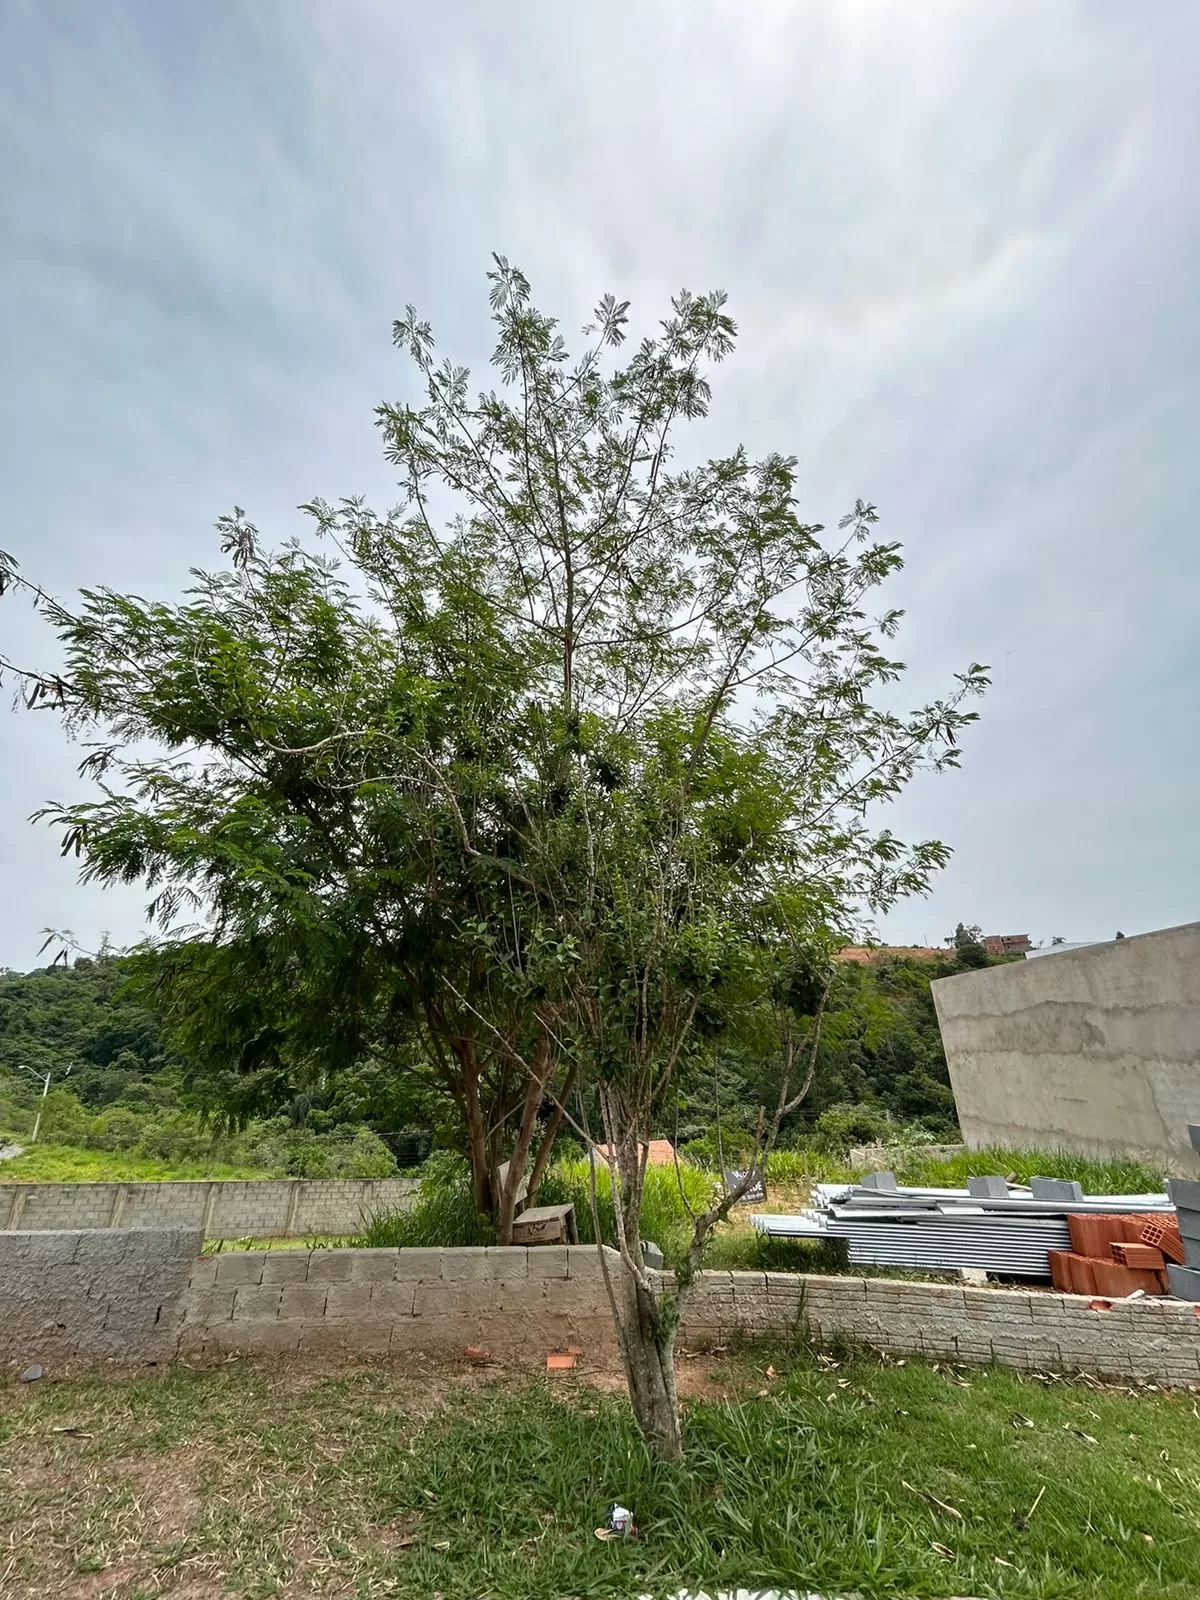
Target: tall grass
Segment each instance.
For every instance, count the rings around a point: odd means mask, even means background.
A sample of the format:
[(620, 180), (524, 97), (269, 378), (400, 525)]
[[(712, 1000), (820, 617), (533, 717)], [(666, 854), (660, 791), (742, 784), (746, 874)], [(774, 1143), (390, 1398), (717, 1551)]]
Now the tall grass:
[[(475, 1213), (467, 1165), (459, 1158), (438, 1153), (426, 1163), (418, 1195), (409, 1211), (382, 1214), (372, 1219), (355, 1242), (365, 1247), (454, 1247), (495, 1244), (494, 1228)], [(713, 1178), (693, 1167), (681, 1165), (678, 1178), (674, 1166), (648, 1168), (641, 1217), (642, 1236), (660, 1245), (669, 1266), (683, 1259), (691, 1233), (691, 1221), (680, 1193), (680, 1181), (693, 1211), (705, 1210), (713, 1193)], [(545, 1177), (537, 1199), (541, 1205), (574, 1204), (581, 1242), (595, 1243), (588, 1161), (580, 1159), (559, 1162)], [(616, 1238), (610, 1178), (606, 1167), (597, 1168), (598, 1209), (602, 1241), (615, 1246)]]
[[(641, 1215), (641, 1236), (662, 1248), (668, 1267), (678, 1264), (686, 1254), (693, 1224), (686, 1205), (700, 1213), (710, 1206), (714, 1191), (713, 1176), (681, 1161), (677, 1174), (674, 1164), (647, 1168)], [(574, 1203), (581, 1242), (596, 1243), (592, 1212), (589, 1161), (582, 1159), (560, 1161), (544, 1179), (537, 1203), (547, 1205)], [(606, 1166), (597, 1164), (597, 1206), (602, 1242), (615, 1246), (616, 1234), (610, 1174)]]
[(1116, 1157), (1106, 1159), (1092, 1158), (1064, 1150), (1023, 1150), (1001, 1147), (990, 1147), (941, 1159), (929, 1158), (916, 1149), (895, 1167), (897, 1177), (902, 1183), (940, 1187), (964, 1187), (968, 1176), (997, 1175), (1015, 1177), (1018, 1182), (1027, 1183), (1033, 1175), (1078, 1180), (1085, 1194), (1154, 1193), (1164, 1188), (1165, 1174), (1161, 1169), (1132, 1159)]
[(495, 1244), (495, 1233), (489, 1221), (480, 1217), (474, 1207), (468, 1166), (464, 1159), (446, 1152), (435, 1152), (426, 1162), (417, 1196), (410, 1210), (382, 1213), (371, 1218), (361, 1235), (353, 1241), (358, 1246), (376, 1248), (449, 1248)]

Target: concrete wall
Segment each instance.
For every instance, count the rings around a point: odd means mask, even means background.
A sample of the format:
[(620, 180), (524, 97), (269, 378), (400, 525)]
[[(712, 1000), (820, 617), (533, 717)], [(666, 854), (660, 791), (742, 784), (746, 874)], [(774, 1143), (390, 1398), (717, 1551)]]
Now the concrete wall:
[[(35, 1359), (85, 1363), (107, 1358), (125, 1362), (244, 1353), (335, 1353), (405, 1356), (417, 1352), (458, 1360), (468, 1344), (486, 1348), (497, 1357), (540, 1366), (547, 1352), (580, 1344), (591, 1361), (614, 1362), (617, 1353), (599, 1257), (592, 1247), (550, 1246), (506, 1249), (231, 1252), (195, 1259), (199, 1236), (179, 1230), (114, 1230), (100, 1233), (12, 1233), (0, 1236), (0, 1360), (23, 1365)], [(1077, 1371), (1171, 1383), (1200, 1383), (1200, 1306), (1148, 1298), (1093, 1311), (1084, 1297), (847, 1277), (704, 1272), (686, 1306), (680, 1334), (683, 1348), (725, 1344), (740, 1336), (787, 1334), (805, 1323), (824, 1341), (842, 1337), (887, 1351), (1040, 1371)]]
[(220, 1254), (197, 1262), (189, 1280), (180, 1327), (179, 1349), (187, 1353), (344, 1350), (377, 1354), (425, 1353), (460, 1358), (466, 1346), (486, 1347), (494, 1356), (542, 1362), (546, 1353), (578, 1343), (593, 1354), (616, 1355), (615, 1340), (597, 1252), (591, 1245), (506, 1248), (300, 1251)]
[(0, 1183), (0, 1230), (188, 1227), (201, 1229), (206, 1239), (349, 1234), (360, 1231), (365, 1216), (407, 1207), (417, 1187), (416, 1179), (399, 1178), (376, 1180), (230, 1180), (129, 1183)]
[(176, 1352), (184, 1292), (202, 1241), (198, 1229), (169, 1229), (0, 1233), (0, 1359), (26, 1364), (109, 1358), (130, 1363), (171, 1360)]
[(805, 1318), (814, 1335), (823, 1343), (841, 1338), (895, 1355), (913, 1354), (976, 1365), (992, 1362), (1030, 1372), (1086, 1371), (1094, 1375), (1137, 1378), (1175, 1385), (1200, 1383), (1200, 1308), (1177, 1300), (1151, 1298), (1114, 1302), (1110, 1310), (1091, 1310), (1088, 1298), (1048, 1292), (976, 1288), (882, 1279), (767, 1273), (704, 1273), (684, 1313), (680, 1332), (683, 1345), (726, 1344), (734, 1337), (783, 1332)]
[(1122, 1153), (1146, 1157), (1177, 1170), (1195, 1171), (1200, 1159), (1188, 1142), (1187, 1123), (1200, 1121), (1200, 922), (1172, 929), (936, 980), (932, 987), (963, 1135), (970, 1148), (991, 1144), (1066, 1148), (1089, 1154)]

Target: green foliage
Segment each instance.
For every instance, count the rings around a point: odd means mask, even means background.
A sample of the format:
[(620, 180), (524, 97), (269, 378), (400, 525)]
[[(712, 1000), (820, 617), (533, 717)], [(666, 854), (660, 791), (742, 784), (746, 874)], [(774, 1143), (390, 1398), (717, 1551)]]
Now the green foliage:
[[(714, 1176), (682, 1161), (677, 1172), (674, 1165), (648, 1166), (640, 1213), (641, 1236), (660, 1245), (669, 1268), (680, 1264), (686, 1256), (692, 1228), (688, 1205), (693, 1213), (702, 1213), (711, 1205), (714, 1193)], [(585, 1159), (559, 1161), (545, 1179), (539, 1194), (539, 1204), (574, 1204), (581, 1242), (594, 1243), (596, 1238), (591, 1205), (590, 1162)], [(596, 1172), (597, 1209), (603, 1242), (615, 1248), (617, 1240), (610, 1173), (606, 1165), (598, 1161)]]
[(354, 1241), (358, 1246), (370, 1248), (446, 1248), (495, 1244), (495, 1231), (489, 1220), (479, 1215), (474, 1203), (469, 1169), (463, 1159), (448, 1152), (436, 1152), (426, 1164), (418, 1194), (410, 1210), (382, 1213), (370, 1219), (362, 1234)]
[(914, 1149), (896, 1168), (898, 1179), (904, 1183), (946, 1187), (964, 1187), (968, 1175), (1012, 1176), (1018, 1182), (1027, 1183), (1033, 1175), (1078, 1180), (1086, 1194), (1122, 1193), (1137, 1194), (1161, 1192), (1167, 1176), (1162, 1169), (1128, 1158), (1093, 1158), (1069, 1151), (990, 1147), (935, 1160)]
[(0, 971), (0, 1082), (11, 1072), (14, 1080), (10, 1091), (23, 1105), (39, 1092), (35, 1079), (17, 1071), (18, 1066), (30, 1066), (40, 1073), (49, 1070), (57, 1081), (71, 1068), (71, 1092), (87, 1106), (96, 1109), (119, 1098), (172, 1068), (157, 1018), (128, 991), (128, 962), (106, 953), (95, 959), (79, 958), (71, 966), (54, 966), (27, 973)]
[(171, 1180), (238, 1178), (247, 1180), (285, 1175), (241, 1162), (231, 1162), (209, 1156), (193, 1160), (152, 1158), (129, 1151), (111, 1151), (43, 1143), (39, 1140), (20, 1156), (0, 1166), (0, 1181), (15, 1180), (33, 1182), (153, 1182)]
[[(90, 881), (153, 884), (152, 917), (165, 928), (202, 907), (213, 931), (205, 942), (169, 940), (141, 966), (196, 1091), (240, 1120), (284, 1109), (289, 1097), (322, 1094), (369, 1057), (426, 1088), (455, 1088), (479, 1202), (493, 1205), (500, 1158), (513, 1149), (522, 1167), (542, 1091), (575, 1075), (612, 1088), (639, 1132), (674, 1102), (680, 1074), (718, 1040), (752, 1064), (755, 1081), (781, 1082), (824, 985), (828, 948), (863, 915), (925, 888), (949, 854), (939, 840), (901, 842), (875, 815), (920, 771), (954, 768), (987, 672), (973, 662), (933, 702), (898, 712), (897, 610), (876, 606), (876, 592), (902, 565), (898, 546), (876, 538), (877, 508), (859, 500), (831, 536), (799, 515), (795, 458), (734, 451), (705, 462), (674, 433), (708, 414), (711, 375), (736, 342), (724, 294), (680, 292), (654, 333), (625, 347), (629, 305), (606, 295), (576, 359), (519, 270), (498, 257), (489, 275), (498, 386), (473, 395), (465, 368), (435, 360), (432, 330), (410, 307), (393, 331), (415, 377), (415, 402), (381, 405), (376, 418), (401, 487), (401, 507), (382, 517), (356, 499), (306, 504), (313, 535), (346, 564), (295, 541), (271, 551), (239, 508), (217, 522), (227, 569), (198, 574), (178, 605), (98, 589), (47, 613), (58, 628), (67, 667), (32, 690), (92, 736), (100, 799), (46, 809)], [(5, 583), (26, 583), (6, 559)]]
[(882, 1141), (888, 1134), (891, 1124), (885, 1114), (869, 1106), (849, 1104), (837, 1104), (829, 1107), (817, 1117), (814, 1129), (814, 1144), (820, 1149), (833, 1156), (845, 1156), (851, 1147)]

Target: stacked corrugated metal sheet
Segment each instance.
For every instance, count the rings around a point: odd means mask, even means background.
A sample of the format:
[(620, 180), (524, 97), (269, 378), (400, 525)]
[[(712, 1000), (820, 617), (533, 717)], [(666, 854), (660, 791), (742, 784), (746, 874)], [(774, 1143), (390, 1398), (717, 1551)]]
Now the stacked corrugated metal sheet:
[(996, 1177), (969, 1179), (965, 1190), (899, 1186), (892, 1173), (875, 1173), (854, 1184), (816, 1185), (811, 1208), (794, 1215), (753, 1215), (753, 1227), (769, 1237), (847, 1240), (850, 1264), (905, 1267), (939, 1271), (977, 1270), (1005, 1276), (1043, 1278), (1049, 1275), (1048, 1252), (1071, 1249), (1066, 1215), (1073, 1212), (1123, 1213), (1170, 1211), (1167, 1194), (1084, 1196), (1078, 1183), (1033, 1178), (1027, 1188)]

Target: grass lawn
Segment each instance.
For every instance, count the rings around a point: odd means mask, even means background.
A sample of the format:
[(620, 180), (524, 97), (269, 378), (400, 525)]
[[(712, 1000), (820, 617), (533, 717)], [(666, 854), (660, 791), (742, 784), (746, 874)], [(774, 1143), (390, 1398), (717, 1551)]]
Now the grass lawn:
[(124, 1152), (87, 1149), (71, 1146), (39, 1143), (27, 1148), (23, 1154), (0, 1164), (0, 1182), (25, 1181), (64, 1182), (125, 1182), (235, 1178), (266, 1178), (279, 1175), (260, 1168), (230, 1165), (216, 1161), (183, 1162), (149, 1159)]
[[(861, 1359), (840, 1366), (802, 1354), (759, 1351), (680, 1364), (688, 1383), (686, 1465), (657, 1468), (644, 1457), (623, 1396), (598, 1382), (365, 1364), (333, 1373), (300, 1363), (232, 1362), (210, 1370), (175, 1369), (155, 1377), (94, 1376), (24, 1385), (0, 1379), (0, 1594), (27, 1597), (113, 1597), (404, 1596), (461, 1600), (664, 1595), (676, 1588), (760, 1583), (869, 1597), (957, 1595), (1192, 1600), (1200, 1591), (1200, 1414), (1195, 1395), (1131, 1392)], [(592, 1533), (613, 1498), (633, 1507), (642, 1535), (635, 1543), (599, 1543)]]

